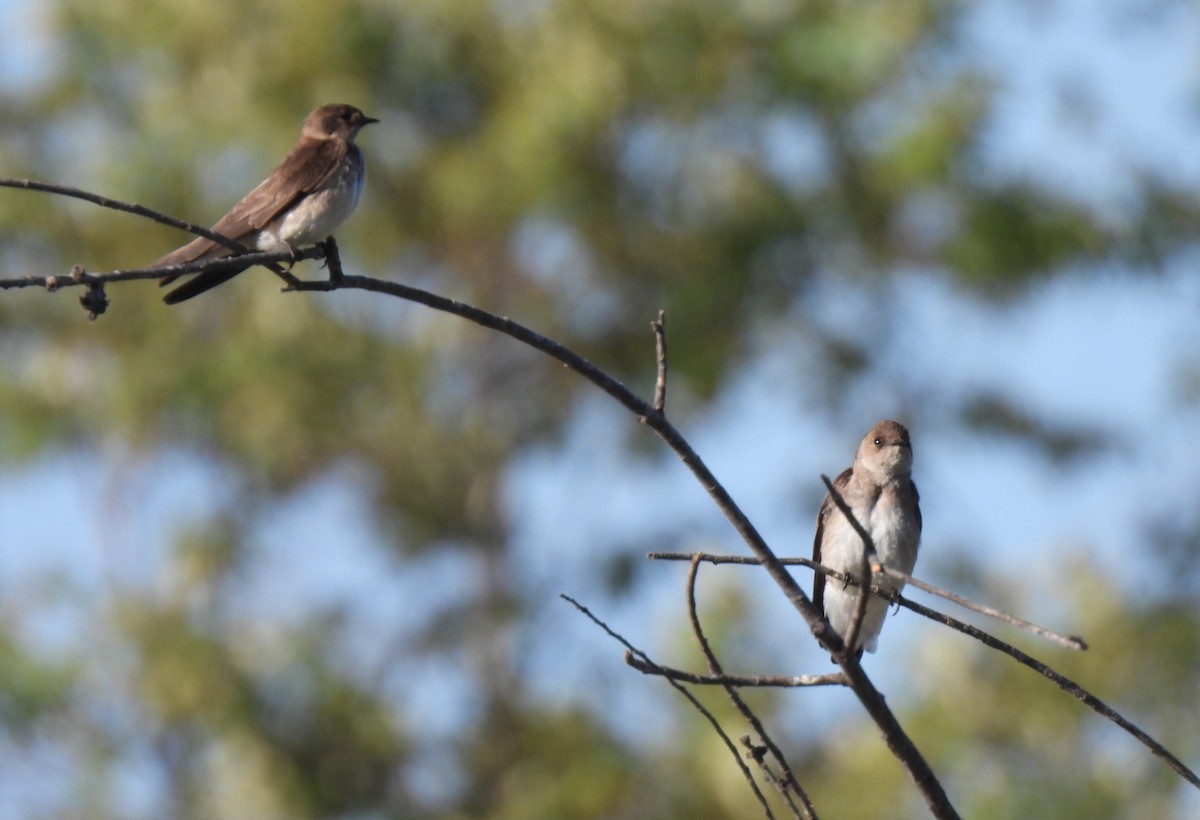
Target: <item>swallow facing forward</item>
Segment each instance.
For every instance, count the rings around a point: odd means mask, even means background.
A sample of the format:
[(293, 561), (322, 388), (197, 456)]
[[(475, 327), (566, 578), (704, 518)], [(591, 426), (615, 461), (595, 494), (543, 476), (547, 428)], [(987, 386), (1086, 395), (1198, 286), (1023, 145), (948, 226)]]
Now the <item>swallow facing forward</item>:
[[(884, 564), (910, 575), (916, 562), (922, 526), (917, 488), (911, 478), (913, 454), (908, 430), (892, 420), (881, 420), (873, 426), (860, 443), (852, 466), (839, 475), (832, 484), (857, 521), (871, 536), (878, 558)], [(861, 538), (827, 493), (819, 511), (813, 553), (814, 561), (855, 577), (859, 576), (864, 549)], [(827, 617), (839, 635), (845, 638), (854, 615), (858, 589), (816, 573), (814, 587), (814, 603)], [(853, 650), (874, 652), (889, 604), (883, 598), (871, 596)], [(898, 592), (905, 584), (888, 576), (875, 575), (870, 581), (881, 588)]]
[[(362, 127), (377, 121), (351, 105), (331, 104), (319, 107), (305, 119), (299, 141), (270, 175), (227, 212), (210, 230), (257, 251), (272, 252), (296, 249), (323, 241), (350, 216), (359, 201), (365, 178), (363, 154), (354, 141)], [(232, 255), (231, 249), (201, 236), (158, 259), (149, 267), (161, 267)], [(249, 267), (198, 273), (165, 295), (164, 302), (173, 305), (223, 283)], [(159, 279), (160, 287), (169, 284), (179, 277), (172, 273)]]

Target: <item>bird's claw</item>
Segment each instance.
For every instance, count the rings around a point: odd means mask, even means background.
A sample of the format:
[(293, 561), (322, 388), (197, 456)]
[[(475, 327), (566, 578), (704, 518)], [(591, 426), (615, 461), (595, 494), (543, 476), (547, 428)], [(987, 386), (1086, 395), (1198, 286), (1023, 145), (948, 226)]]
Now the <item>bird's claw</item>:
[(330, 259), (336, 252), (336, 244), (332, 235), (321, 242), (320, 246), (324, 252), (324, 255), (321, 262), (321, 267), (325, 269), (329, 268)]

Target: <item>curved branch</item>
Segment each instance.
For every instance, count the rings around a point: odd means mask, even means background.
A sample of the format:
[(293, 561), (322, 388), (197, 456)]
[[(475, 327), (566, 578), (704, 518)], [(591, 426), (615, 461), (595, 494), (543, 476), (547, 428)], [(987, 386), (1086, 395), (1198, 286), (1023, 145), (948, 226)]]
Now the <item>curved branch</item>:
[[(709, 722), (733, 755), (738, 765), (768, 818), (775, 817), (766, 799), (749, 769), (743, 761), (733, 742), (724, 731), (716, 717), (684, 686), (668, 677), (667, 682), (685, 697)], [(606, 633), (625, 647), (627, 657), (631, 655), (638, 657), (648, 665), (655, 666), (647, 654), (633, 645), (594, 614), (586, 607), (570, 596), (560, 593), (560, 597), (569, 603)]]
[[(771, 777), (795, 815), (810, 818), (817, 816), (815, 810), (807, 794), (801, 786), (781, 750), (766, 731), (757, 715), (751, 710), (732, 685), (724, 684), (723, 688), (730, 700), (755, 731), (766, 748), (782, 770), (783, 775), (780, 780), (771, 772)], [(690, 565), (686, 585), (686, 596), (690, 625), (712, 674), (716, 676), (723, 676), (724, 672), (704, 632), (699, 619), (696, 596), (696, 584), (701, 557), (697, 553)], [(793, 792), (800, 801), (801, 807), (797, 808), (792, 798)]]
[[(686, 465), (800, 615), (804, 618), (816, 638), (828, 652), (837, 653), (844, 647), (840, 637), (824, 619), (751, 522), (683, 436), (662, 414), (589, 360), (561, 344), (511, 320), (458, 301), (400, 283), (347, 274), (339, 280), (303, 281), (293, 289), (300, 291), (326, 291), (353, 289), (390, 295), (453, 314), (510, 337), (548, 355), (593, 383), (650, 427)], [(841, 651), (837, 658), (856, 696), (881, 732), (887, 746), (904, 767), (934, 816), (940, 818), (960, 817), (931, 768), (852, 653)]]
[(1194, 786), (1200, 789), (1200, 777), (1178, 758), (1147, 733), (1076, 682), (1062, 675), (1031, 656), (975, 627), (904, 598), (897, 593), (879, 591), (881, 595), (906, 608), (951, 627), (975, 638), (991, 648), (1009, 655), (1019, 662), (1055, 683), (1058, 687), (1117, 725), (1144, 745), (1153, 754), (1161, 759), (1174, 771)]
[[(931, 594), (951, 601), (967, 609), (1010, 624), (1051, 641), (1067, 649), (1081, 651), (1089, 648), (1081, 636), (1066, 636), (989, 606), (975, 602), (958, 594), (916, 578), (900, 571), (884, 566), (881, 572)], [(803, 566), (846, 583), (857, 583), (851, 577), (806, 558), (798, 557), (784, 557), (779, 560), (786, 566)], [(759, 565), (759, 561), (753, 557), (702, 553), (702, 560), (715, 565), (728, 564)], [(651, 552), (646, 554), (649, 560), (690, 561), (694, 553), (664, 552)]]
[[(987, 646), (1008, 655), (1024, 665), (1045, 677), (1095, 711), (1120, 727), (1140, 742), (1188, 782), (1200, 788), (1200, 777), (1160, 743), (1103, 701), (1082, 686), (1015, 647), (978, 628), (915, 602), (894, 591), (872, 586), (872, 593), (916, 613), (976, 639)], [(650, 553), (649, 558), (663, 560), (690, 561), (700, 560), (715, 564), (757, 565), (757, 559), (741, 556), (727, 556), (702, 553), (696, 555), (684, 553)], [(857, 585), (858, 579), (803, 558), (780, 559), (787, 565), (803, 565), (847, 583)]]
[[(326, 291), (353, 289), (389, 295), (453, 314), (503, 334), (547, 354), (599, 387), (653, 430), (687, 466), (801, 616), (822, 646), (835, 655), (859, 700), (880, 729), (887, 746), (904, 767), (933, 815), (940, 818), (955, 818), (959, 816), (931, 768), (852, 653), (842, 651), (842, 641), (760, 535), (756, 528), (678, 430), (659, 412), (602, 369), (565, 346), (512, 321), (467, 304), (409, 286), (362, 276), (343, 276), (333, 270), (329, 280), (306, 282), (293, 280), (288, 289), (298, 291)], [(0, 180), (6, 186), (71, 196), (180, 227), (202, 236), (209, 232), (135, 204), (121, 203), (79, 190), (25, 180)], [(228, 246), (226, 238), (209, 234), (209, 238)]]
[(108, 271), (103, 273), (89, 273), (79, 266), (73, 267), (71, 273), (63, 275), (28, 276), (0, 279), (0, 289), (19, 289), (31, 287), (41, 287), (52, 291), (73, 286), (92, 286), (119, 282), (157, 279), (165, 275), (179, 275), (239, 268), (244, 268), (248, 265), (260, 265), (270, 268), (287, 282), (290, 290), (301, 282), (285, 270), (274, 271), (275, 263), (322, 258), (326, 257), (325, 249), (319, 245), (292, 253), (288, 252), (254, 252), (202, 260), (171, 266)]
[(231, 239), (201, 226), (190, 223), (136, 203), (129, 203), (104, 197), (81, 189), (26, 179), (0, 178), (0, 187), (5, 187), (43, 192), (80, 199), (107, 208), (142, 216), (165, 225), (177, 228), (208, 239), (229, 248), (239, 254), (249, 253), (251, 249)]

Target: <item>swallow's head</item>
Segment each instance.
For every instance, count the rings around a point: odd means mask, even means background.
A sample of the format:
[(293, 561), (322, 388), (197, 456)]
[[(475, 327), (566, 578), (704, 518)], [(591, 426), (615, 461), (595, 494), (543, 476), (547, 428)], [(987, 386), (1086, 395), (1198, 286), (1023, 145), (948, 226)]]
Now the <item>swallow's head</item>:
[(882, 477), (893, 478), (907, 477), (911, 474), (912, 462), (912, 449), (908, 431), (904, 426), (894, 421), (885, 419), (876, 423), (861, 441), (856, 456), (856, 464)]
[(302, 136), (324, 139), (339, 137), (352, 141), (363, 127), (379, 120), (366, 115), (359, 109), (353, 106), (344, 104), (327, 104), (318, 108), (308, 115), (303, 125)]

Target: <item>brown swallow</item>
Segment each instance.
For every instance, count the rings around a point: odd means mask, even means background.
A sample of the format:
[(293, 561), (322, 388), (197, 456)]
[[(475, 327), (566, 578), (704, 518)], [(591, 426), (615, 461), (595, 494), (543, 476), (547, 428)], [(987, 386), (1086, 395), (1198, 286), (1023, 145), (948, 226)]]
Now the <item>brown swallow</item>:
[[(917, 488), (911, 478), (913, 450), (907, 429), (895, 421), (884, 419), (875, 424), (859, 444), (853, 464), (839, 475), (832, 484), (857, 521), (871, 536), (878, 559), (885, 565), (911, 574), (917, 557), (922, 525)], [(865, 546), (859, 535), (827, 494), (819, 510), (812, 560), (858, 578)], [(817, 572), (814, 584), (814, 604), (828, 619), (838, 634), (845, 638), (855, 612), (858, 590)], [(888, 605), (884, 599), (871, 596), (854, 647), (860, 655), (862, 651), (875, 652)], [(899, 591), (905, 584), (888, 576), (875, 575), (870, 582), (884, 589)]]
[[(351, 105), (331, 104), (319, 107), (306, 117), (298, 143), (270, 175), (227, 212), (210, 230), (254, 250), (270, 252), (293, 250), (323, 241), (350, 216), (359, 201), (365, 178), (363, 154), (354, 141), (361, 128), (377, 121)], [(162, 267), (233, 254), (229, 248), (201, 236), (158, 259), (149, 267)], [(198, 273), (164, 296), (166, 304), (177, 304), (224, 282), (247, 268)], [(179, 277), (170, 273), (159, 280), (160, 286), (168, 285)]]

